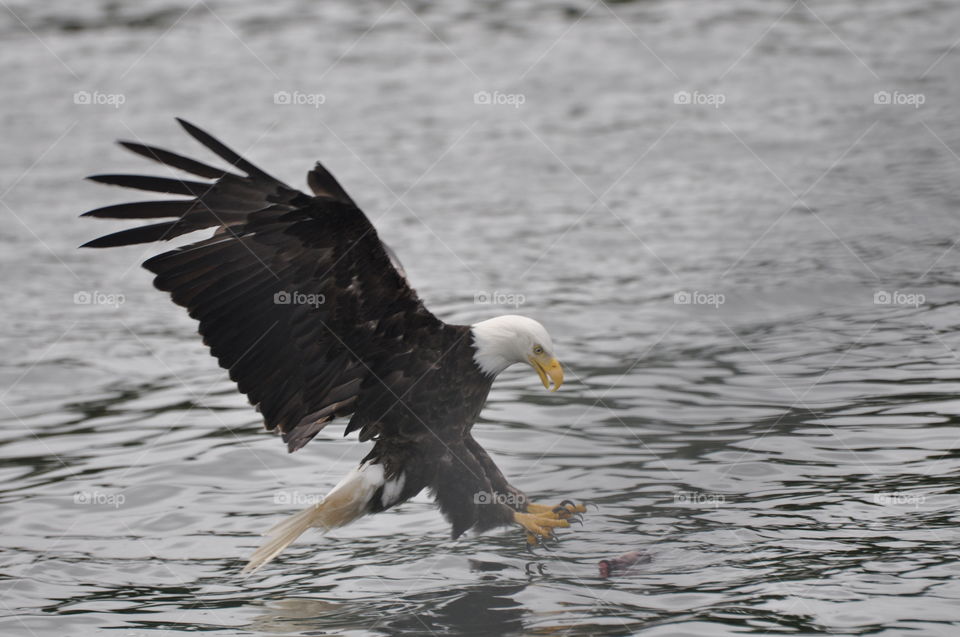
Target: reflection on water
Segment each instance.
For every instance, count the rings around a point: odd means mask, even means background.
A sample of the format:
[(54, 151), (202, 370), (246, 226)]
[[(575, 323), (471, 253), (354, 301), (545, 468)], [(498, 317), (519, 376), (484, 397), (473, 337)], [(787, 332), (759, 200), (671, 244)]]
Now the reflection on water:
[[(179, 5), (157, 0), (144, 4), (13, 3), (0, 22), (8, 68), (17, 70), (18, 93), (0, 109), (8, 150), (0, 158), (5, 223), (0, 229), (0, 263), (7, 274), (0, 369), (3, 634), (62, 635), (116, 629), (132, 635), (202, 631), (226, 634), (846, 634), (952, 634), (959, 621), (957, 475), (960, 470), (960, 341), (957, 337), (957, 101), (956, 6), (939, 3), (695, 3), (668, 1), (604, 4), (317, 3)], [(332, 534), (305, 538), (268, 569), (244, 580), (237, 573), (264, 530), (302, 498), (326, 492), (366, 451), (334, 427), (297, 455), (286, 454), (206, 353), (190, 320), (152, 289), (138, 249), (80, 253), (74, 247), (108, 228), (74, 215), (125, 195), (80, 181), (92, 172), (138, 172), (145, 166), (106, 145), (119, 136), (195, 152), (171, 120), (178, 114), (208, 128), (293, 185), (321, 157), (371, 215), (431, 307), (452, 323), (517, 311), (542, 318), (570, 372), (562, 392), (547, 394), (521, 369), (508, 372), (494, 390), (476, 433), (514, 482), (543, 501), (582, 497), (595, 505), (557, 544), (530, 552), (511, 529), (455, 541), (426, 496)], [(627, 573), (601, 579), (598, 561), (641, 550), (652, 559)], [(278, 90), (324, 96), (322, 107), (275, 104)], [(80, 90), (126, 97), (122, 108), (73, 102)], [(475, 103), (479, 91), (524, 97), (523, 105)], [(924, 97), (923, 105), (878, 102), (883, 93)]]
[(494, 588), (489, 587), (414, 595), (400, 603), (359, 605), (331, 602), (313, 598), (288, 598), (267, 606), (264, 612), (253, 619), (249, 628), (267, 633), (285, 634), (320, 630), (333, 631), (365, 630), (378, 629), (391, 634), (403, 633), (422, 634), (430, 631), (469, 635), (506, 634), (522, 631), (525, 612), (521, 604), (511, 597), (524, 589), (523, 585), (511, 585)]

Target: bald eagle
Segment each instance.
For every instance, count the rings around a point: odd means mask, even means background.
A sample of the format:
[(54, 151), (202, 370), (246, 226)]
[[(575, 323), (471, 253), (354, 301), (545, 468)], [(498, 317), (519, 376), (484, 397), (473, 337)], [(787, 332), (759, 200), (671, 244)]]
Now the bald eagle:
[(83, 246), (101, 248), (168, 240), (193, 231), (215, 228), (212, 236), (150, 258), (142, 265), (155, 275), (154, 284), (197, 320), (205, 344), (261, 414), (267, 429), (281, 434), (289, 452), (299, 450), (335, 419), (349, 417), (344, 435), (358, 431), (359, 441), (374, 441), (371, 451), (324, 499), (267, 531), (268, 539), (252, 556), (243, 571), (253, 571), (268, 563), (310, 527), (326, 532), (368, 514), (386, 511), (428, 488), (452, 528), (452, 537), (505, 525), (519, 524), (531, 544), (543, 540), (584, 510), (583, 505), (567, 501), (555, 506), (535, 504), (510, 484), (471, 433), (496, 376), (514, 363), (530, 364), (546, 388), (558, 389), (564, 379), (549, 334), (539, 322), (516, 315), (501, 316), (471, 325), (449, 325), (431, 314), (418, 297), (393, 252), (380, 240), (374, 227), (332, 175), (318, 162), (306, 177), (313, 196), (291, 188), (253, 165), (206, 132), (178, 118), (185, 131), (232, 167), (227, 171), (160, 148), (124, 141), (118, 143), (136, 154), (211, 181), (106, 173), (89, 177), (96, 182), (190, 197), (107, 206), (86, 212), (84, 216), (121, 219), (157, 219), (162, 221), (102, 236)]

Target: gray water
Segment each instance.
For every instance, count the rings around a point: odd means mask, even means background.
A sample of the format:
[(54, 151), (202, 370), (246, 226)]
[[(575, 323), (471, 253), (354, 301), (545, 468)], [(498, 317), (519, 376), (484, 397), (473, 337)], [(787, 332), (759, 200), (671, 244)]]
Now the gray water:
[[(954, 635), (960, 622), (958, 485), (960, 426), (959, 250), (960, 104), (960, 4), (945, 1), (529, 2), (142, 2), (16, 2), (0, 7), (2, 273), (0, 631), (5, 635), (351, 634), (721, 635), (725, 634)], [(310, 534), (266, 570), (244, 581), (237, 573), (267, 527), (331, 487), (366, 451), (335, 425), (296, 455), (288, 455), (205, 351), (188, 316), (156, 292), (139, 264), (155, 248), (79, 251), (75, 246), (123, 224), (76, 218), (83, 210), (128, 200), (129, 194), (80, 179), (95, 172), (163, 172), (111, 145), (116, 137), (145, 141), (215, 161), (177, 128), (175, 115), (207, 128), (270, 172), (301, 188), (312, 161), (323, 159), (394, 247), (428, 306), (446, 321), (469, 322), (512, 311), (537, 317), (550, 328), (569, 383), (547, 395), (529, 369), (510, 369), (498, 382), (475, 433), (513, 482), (543, 502), (579, 498), (595, 505), (554, 547), (529, 551), (515, 528), (449, 541), (447, 526), (426, 496), (325, 537)], [(609, 579), (599, 578), (597, 562), (633, 550), (645, 551), (650, 563)]]

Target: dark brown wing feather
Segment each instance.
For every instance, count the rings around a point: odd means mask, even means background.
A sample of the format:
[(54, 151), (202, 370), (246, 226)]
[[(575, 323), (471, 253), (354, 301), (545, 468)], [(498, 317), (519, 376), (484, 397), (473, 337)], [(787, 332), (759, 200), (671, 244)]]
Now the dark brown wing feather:
[[(267, 428), (280, 430), (291, 452), (303, 446), (334, 417), (357, 413), (351, 428), (360, 429), (362, 438), (387, 436), (414, 429), (427, 423), (400, 400), (419, 382), (437, 370), (440, 359), (465, 337), (464, 328), (445, 325), (429, 312), (395, 266), (372, 225), (328, 171), (318, 164), (307, 179), (316, 197), (294, 190), (245, 160), (205, 132), (180, 119), (185, 130), (244, 175), (224, 171), (165, 150), (127, 142), (122, 145), (139, 154), (200, 177), (217, 179), (211, 183), (166, 178), (112, 175), (94, 177), (96, 181), (141, 189), (190, 195), (194, 199), (108, 206), (85, 214), (98, 217), (171, 220), (110, 234), (85, 244), (90, 247), (106, 247), (163, 240), (202, 228), (218, 228), (212, 237), (153, 257), (143, 264), (156, 275), (155, 284), (200, 322), (199, 330), (212, 353), (263, 416)], [(385, 428), (382, 416), (393, 412), (392, 426)]]

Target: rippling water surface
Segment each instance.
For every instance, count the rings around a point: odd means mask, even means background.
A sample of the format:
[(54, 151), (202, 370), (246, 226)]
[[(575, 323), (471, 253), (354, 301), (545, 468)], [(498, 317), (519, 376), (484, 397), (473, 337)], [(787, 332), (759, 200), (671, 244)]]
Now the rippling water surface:
[[(958, 5), (948, 2), (769, 1), (589, 3), (185, 2), (10, 3), (0, 12), (4, 89), (0, 167), (2, 301), (0, 631), (15, 635), (220, 633), (231, 634), (955, 634), (960, 620), (958, 485), (960, 427), (957, 250), (960, 160)], [(325, 537), (309, 536), (263, 572), (244, 581), (236, 574), (266, 527), (334, 484), (366, 451), (333, 426), (299, 454), (287, 455), (199, 343), (192, 321), (151, 288), (140, 247), (94, 252), (75, 247), (114, 226), (75, 216), (128, 195), (80, 180), (92, 172), (139, 172), (149, 167), (109, 144), (115, 138), (138, 139), (203, 155), (172, 121), (177, 114), (206, 127), (271, 172), (297, 186), (314, 160), (323, 158), (395, 247), (428, 305), (448, 321), (469, 322), (517, 309), (546, 323), (570, 372), (562, 392), (546, 395), (528, 370), (510, 370), (498, 383), (475, 433), (514, 482), (542, 501), (576, 497), (597, 505), (550, 550), (528, 551), (514, 529), (454, 541), (426, 496)], [(626, 574), (602, 580), (596, 562), (632, 550), (645, 551), (651, 561)], [(300, 103), (274, 103), (281, 91)]]

